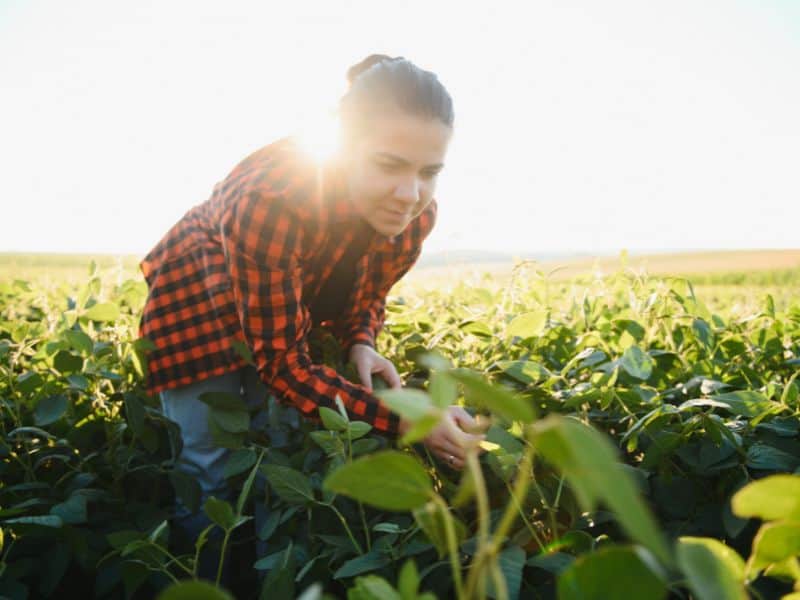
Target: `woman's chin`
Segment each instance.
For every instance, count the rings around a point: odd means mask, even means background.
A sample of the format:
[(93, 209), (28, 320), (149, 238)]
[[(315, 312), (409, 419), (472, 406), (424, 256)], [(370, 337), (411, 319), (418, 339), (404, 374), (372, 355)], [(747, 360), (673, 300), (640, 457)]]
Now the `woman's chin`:
[(379, 232), (386, 237), (392, 237), (400, 234), (405, 230), (406, 224), (401, 225), (384, 225), (383, 230)]
[(386, 237), (392, 237), (400, 234), (408, 224), (404, 222), (389, 222), (381, 220), (382, 221), (371, 221), (370, 224), (375, 231), (379, 234)]

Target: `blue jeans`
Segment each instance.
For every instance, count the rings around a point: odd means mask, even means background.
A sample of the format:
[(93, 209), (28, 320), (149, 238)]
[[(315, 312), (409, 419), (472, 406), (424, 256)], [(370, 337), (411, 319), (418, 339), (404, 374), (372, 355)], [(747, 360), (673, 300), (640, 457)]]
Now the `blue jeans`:
[[(211, 522), (201, 509), (209, 495), (234, 503), (240, 490), (230, 490), (224, 475), (224, 467), (233, 450), (215, 445), (208, 427), (209, 406), (198, 399), (201, 394), (208, 392), (224, 392), (240, 395), (251, 411), (251, 430), (263, 430), (267, 422), (269, 390), (260, 380), (254, 366), (246, 366), (240, 370), (207, 379), (178, 388), (165, 390), (160, 393), (162, 409), (165, 416), (180, 426), (183, 446), (175, 467), (196, 479), (200, 485), (202, 493), (199, 512), (193, 513), (178, 499), (176, 503), (174, 523), (188, 539), (194, 541)], [(220, 554), (209, 551), (202, 553), (199, 568), (199, 575), (204, 578), (214, 580)], [(259, 532), (268, 514), (263, 502), (256, 501), (255, 506), (255, 531)], [(265, 478), (259, 471), (253, 487), (260, 498), (263, 494)], [(267, 543), (259, 540), (256, 545), (256, 551), (259, 558), (266, 555)], [(221, 537), (221, 530), (215, 527), (212, 531), (211, 542)]]

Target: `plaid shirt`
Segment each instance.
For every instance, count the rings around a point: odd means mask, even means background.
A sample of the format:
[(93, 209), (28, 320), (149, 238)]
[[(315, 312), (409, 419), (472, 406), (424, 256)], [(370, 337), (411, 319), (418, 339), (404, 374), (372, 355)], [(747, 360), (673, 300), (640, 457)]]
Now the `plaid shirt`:
[[(249, 347), (260, 376), (281, 402), (296, 406), (305, 417), (319, 422), (318, 407), (335, 408), (335, 396), (339, 396), (352, 419), (366, 421), (379, 431), (396, 437), (400, 419), (363, 386), (349, 382), (330, 367), (311, 363), (307, 337), (312, 325), (309, 307), (354, 235), (355, 209), (346, 194), (343, 173), (330, 163), (317, 164), (298, 149), (292, 138), (284, 138), (249, 155), (214, 189), (211, 198), (189, 210), (139, 263), (150, 290), (140, 322), (140, 334), (156, 346), (147, 354), (147, 392), (153, 394), (239, 369), (247, 363), (235, 346), (243, 342)], [(434, 225), (437, 208), (435, 200), (400, 234), (390, 239), (372, 230), (366, 253), (357, 261), (355, 286), (340, 321), (329, 324), (347, 352), (355, 342), (373, 347), (383, 324), (386, 293), (417, 261), (423, 241)]]

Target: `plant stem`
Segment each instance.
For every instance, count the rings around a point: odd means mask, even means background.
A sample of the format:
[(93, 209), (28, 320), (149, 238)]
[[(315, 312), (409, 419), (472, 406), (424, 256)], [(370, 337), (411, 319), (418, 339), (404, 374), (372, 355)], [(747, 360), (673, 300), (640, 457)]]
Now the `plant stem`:
[(225, 559), (225, 554), (227, 545), (232, 529), (226, 529), (222, 544), (221, 549), (216, 578), (216, 585), (219, 586), (221, 581), (222, 571)]
[[(485, 561), (491, 559), (494, 553), (489, 541), (489, 502), (484, 480), (477, 454), (477, 448), (470, 448), (467, 453), (467, 463), (474, 481), (478, 507), (478, 547), (471, 564), (466, 586), (466, 597), (470, 599), (475, 597), (476, 586), (481, 579), (481, 572)], [(485, 598), (485, 585), (481, 585), (478, 598)]]
[(515, 503), (520, 515), (520, 517), (530, 533), (538, 545), (541, 551), (546, 545), (540, 537), (533, 525), (528, 519), (524, 513), (522, 504), (519, 503), (513, 493), (511, 486), (506, 481), (506, 488), (508, 491), (510, 496)]
[(351, 541), (359, 554), (359, 555), (364, 554), (364, 552), (361, 546), (354, 537), (350, 529), (347, 524), (346, 520), (340, 512), (332, 503), (318, 503), (330, 507), (337, 515), (340, 521), (345, 529), (348, 536)]
[(518, 469), (517, 479), (514, 483), (513, 491), (511, 494), (514, 503), (509, 503), (493, 535), (492, 544), (495, 550), (499, 549), (502, 542), (515, 517), (515, 508), (514, 504), (518, 503), (518, 498), (524, 498), (530, 481), (532, 478), (532, 466), (534, 450), (533, 445), (529, 444), (526, 449)]
[(553, 506), (554, 509), (558, 509), (559, 505), (564, 482), (566, 478), (562, 475), (560, 479), (559, 484)]
[(366, 520), (364, 508), (362, 503), (358, 501), (358, 505), (363, 527), (366, 540), (367, 550), (368, 552), (371, 551), (371, 538), (370, 534)]
[(495, 596), (497, 600), (508, 600), (508, 592), (504, 576), (497, 563), (493, 562), (490, 566), (491, 574), (495, 589)]
[(172, 581), (172, 582), (177, 584), (179, 582), (178, 578), (173, 575), (172, 573), (165, 569), (158, 569), (147, 566), (148, 570), (154, 572), (158, 573), (162, 573), (169, 577)]
[(174, 563), (178, 565), (181, 569), (194, 578), (194, 572), (186, 567), (179, 558), (173, 557), (166, 563), (165, 563), (164, 567), (167, 568)]
[(547, 498), (535, 478), (533, 478), (531, 482), (534, 488), (540, 496), (545, 509), (548, 513), (548, 518), (550, 522), (551, 531), (551, 535), (554, 540), (558, 537), (558, 529), (557, 522), (555, 518), (555, 510), (548, 501)]
[(194, 572), (184, 565), (179, 558), (175, 556), (167, 550), (154, 542), (150, 542), (150, 547), (154, 548), (170, 559), (166, 564), (162, 566), (163, 570), (168, 573), (167, 567), (173, 563), (177, 564), (179, 567), (189, 575), (193, 577), (195, 576)]
[(450, 562), (454, 583), (456, 590), (456, 597), (460, 600), (467, 598), (464, 594), (458, 546), (452, 520), (447, 503), (438, 494), (434, 494), (433, 500), (442, 511), (445, 525), (445, 530), (450, 558)]

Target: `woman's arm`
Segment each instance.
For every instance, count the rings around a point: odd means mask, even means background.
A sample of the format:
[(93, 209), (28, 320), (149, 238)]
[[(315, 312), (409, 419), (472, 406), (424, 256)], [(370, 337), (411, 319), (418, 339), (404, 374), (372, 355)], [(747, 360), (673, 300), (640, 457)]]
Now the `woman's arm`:
[(400, 419), (364, 388), (348, 381), (328, 366), (312, 364), (306, 339), (311, 323), (309, 311), (302, 301), (302, 266), (299, 260), (304, 235), (299, 216), (293, 212), (291, 204), (281, 194), (259, 191), (250, 191), (239, 196), (224, 212), (220, 226), (226, 266), (231, 278), (233, 295), (246, 341), (252, 352), (260, 377), (282, 402), (296, 406), (303, 415), (314, 420), (320, 419), (318, 409), (323, 406), (336, 409), (335, 398), (338, 394), (351, 419), (367, 421), (377, 430), (396, 437)]

